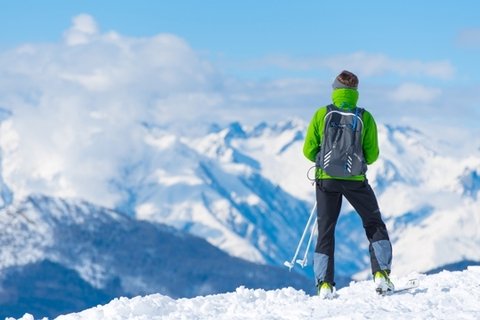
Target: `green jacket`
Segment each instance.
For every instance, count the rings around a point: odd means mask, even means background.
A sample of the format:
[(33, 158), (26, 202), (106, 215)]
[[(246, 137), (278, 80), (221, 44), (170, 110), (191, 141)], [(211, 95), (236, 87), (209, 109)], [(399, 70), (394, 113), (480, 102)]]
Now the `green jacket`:
[[(314, 115), (309, 125), (305, 139), (303, 148), (303, 152), (306, 158), (314, 162), (319, 151), (324, 131), (324, 120), (327, 110), (326, 106), (318, 109)], [(362, 129), (362, 143), (364, 155), (367, 164), (371, 164), (378, 159), (379, 153), (377, 130), (376, 124), (371, 114), (365, 110), (362, 119), (364, 125)], [(356, 107), (358, 99), (358, 91), (353, 89), (344, 88), (336, 89), (332, 92), (332, 100), (334, 105), (340, 108), (350, 110)], [(365, 180), (365, 175), (361, 175), (349, 177), (332, 177), (325, 173), (321, 168), (316, 169), (316, 179), (336, 179), (362, 181)]]

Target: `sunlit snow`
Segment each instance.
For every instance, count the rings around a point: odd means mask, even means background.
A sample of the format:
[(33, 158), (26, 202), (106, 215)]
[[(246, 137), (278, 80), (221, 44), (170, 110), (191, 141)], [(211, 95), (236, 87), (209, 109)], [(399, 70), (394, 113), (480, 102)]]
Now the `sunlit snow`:
[[(174, 299), (158, 294), (129, 299), (125, 298), (118, 298), (103, 306), (96, 307), (77, 313), (59, 316), (56, 320), (104, 320), (111, 319), (148, 320), (199, 319), (223, 319), (227, 320), (254, 319), (270, 320), (349, 319), (480, 319), (480, 267), (470, 267), (464, 272), (443, 272), (429, 276), (412, 274), (407, 277), (393, 278), (398, 288), (411, 277), (417, 277), (420, 284), (417, 288), (387, 296), (378, 296), (375, 292), (371, 281), (358, 282), (337, 291), (338, 295), (334, 300), (322, 300), (291, 288), (286, 288), (270, 291), (260, 289), (254, 290), (240, 287), (234, 292), (223, 294), (197, 297), (190, 299)], [(34, 319), (27, 313), (21, 320), (29, 320)]]

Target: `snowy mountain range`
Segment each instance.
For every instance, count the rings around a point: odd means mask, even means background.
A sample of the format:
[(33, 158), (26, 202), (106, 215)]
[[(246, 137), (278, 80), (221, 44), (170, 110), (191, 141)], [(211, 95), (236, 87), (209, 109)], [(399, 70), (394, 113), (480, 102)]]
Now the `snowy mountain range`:
[[(86, 195), (76, 199), (60, 198), (47, 192), (19, 197), (12, 178), (0, 176), (0, 219), (2, 223), (0, 265), (2, 280), (0, 299), (10, 301), (13, 288), (18, 291), (22, 281), (34, 282), (42, 279), (31, 274), (56, 274), (55, 283), (75, 283), (72, 293), (80, 288), (89, 294), (78, 294), (75, 303), (100, 303), (122, 294), (129, 296), (157, 292), (174, 297), (229, 291), (242, 284), (248, 287), (277, 288), (292, 285), (309, 290), (311, 283), (303, 276), (311, 274), (311, 267), (294, 269), (301, 274), (287, 273), (282, 263), (291, 258), (314, 202), (314, 188), (306, 176), (311, 164), (301, 155), (306, 123), (300, 119), (271, 125), (264, 123), (251, 127), (235, 122), (227, 126), (212, 125), (204, 135), (178, 135), (167, 128), (141, 123), (143, 133), (138, 142), (140, 152), (124, 163), (107, 182), (119, 200), (108, 209)], [(459, 147), (412, 128), (379, 125), (381, 157), (366, 173), (376, 193), (394, 245), (393, 273), (400, 276), (414, 272), (424, 272), (465, 261), (480, 262), (480, 216), (480, 150), (465, 155)], [(365, 279), (369, 277), (368, 246), (360, 220), (349, 205), (345, 204), (337, 228), (337, 283), (346, 284), (350, 278)], [(2, 146), (7, 145), (9, 126), (3, 126)], [(10, 156), (11, 150), (0, 152), (0, 163)], [(97, 297), (95, 301), (85, 300), (85, 296)]]
[[(303, 158), (302, 147), (306, 124), (301, 119), (272, 125), (264, 123), (250, 128), (235, 122), (226, 127), (213, 126), (207, 135), (195, 138), (177, 137), (158, 131), (151, 131), (151, 141), (162, 154), (168, 154), (168, 165), (159, 166), (155, 173), (154, 188), (145, 191), (135, 211), (138, 219), (161, 222), (204, 238), (216, 246), (234, 255), (256, 262), (279, 265), (291, 257), (314, 201), (314, 189), (306, 174), (312, 164)], [(480, 150), (470, 153), (460, 153), (461, 147), (452, 144), (442, 136), (431, 136), (413, 128), (379, 125), (381, 157), (369, 170), (368, 177), (378, 196), (380, 205), (394, 244), (394, 272), (405, 274), (413, 271), (424, 272), (441, 266), (466, 260), (480, 261), (480, 238), (479, 201)], [(369, 265), (367, 243), (358, 217), (351, 207), (346, 203), (337, 228), (337, 253), (338, 275), (364, 279), (368, 277)]]
[(37, 316), (54, 316), (66, 312), (78, 311), (101, 303), (105, 303), (118, 296), (133, 296), (151, 293), (160, 293), (173, 297), (186, 297), (231, 291), (241, 285), (256, 288), (278, 288), (290, 286), (309, 291), (310, 280), (282, 268), (256, 264), (232, 257), (202, 239), (163, 225), (136, 220), (108, 209), (96, 206), (86, 202), (51, 198), (37, 195), (28, 197), (25, 201), (0, 211), (0, 243), (2, 247), (0, 254), (0, 316), (22, 316), (26, 309)]

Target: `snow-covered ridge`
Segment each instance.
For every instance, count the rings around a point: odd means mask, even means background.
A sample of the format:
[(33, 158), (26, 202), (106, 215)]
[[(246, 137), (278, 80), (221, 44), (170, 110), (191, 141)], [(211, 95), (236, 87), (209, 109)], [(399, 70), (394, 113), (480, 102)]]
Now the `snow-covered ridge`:
[[(234, 292), (223, 294), (197, 297), (190, 299), (174, 299), (158, 294), (141, 297), (115, 299), (106, 305), (96, 307), (77, 313), (59, 316), (57, 320), (147, 319), (152, 320), (185, 319), (267, 319), (303, 320), (314, 319), (471, 319), (478, 319), (480, 315), (480, 286), (480, 267), (470, 267), (464, 272), (443, 272), (433, 275), (409, 275), (419, 279), (420, 284), (418, 288), (384, 297), (375, 294), (371, 281), (361, 281), (339, 290), (337, 298), (332, 300), (321, 300), (317, 297), (307, 295), (303, 292), (288, 288), (269, 291), (261, 289), (254, 290), (240, 287)], [(410, 277), (403, 277), (393, 280), (399, 285)], [(21, 320), (31, 320), (30, 315), (25, 315)]]
[[(201, 239), (162, 224), (153, 224), (136, 220), (109, 209), (96, 206), (84, 201), (67, 200), (35, 195), (0, 211), (0, 226), (3, 231), (0, 235), (0, 242), (2, 249), (0, 253), (0, 272), (6, 268), (17, 267), (46, 260), (61, 264), (70, 269), (75, 271), (86, 281), (96, 288), (104, 288), (118, 277), (123, 291), (132, 294), (143, 292), (157, 292), (161, 287), (169, 296), (186, 296), (200, 294), (202, 290), (196, 283), (195, 277), (189, 276), (192, 271), (200, 276), (199, 283), (207, 278), (213, 277), (203, 290), (217, 293), (218, 287), (213, 283), (225, 276), (223, 286), (243, 273), (240, 269), (244, 266), (246, 272), (250, 267), (250, 274), (246, 277), (267, 279), (255, 267), (265, 268), (266, 266), (250, 265), (245, 261), (231, 257)], [(190, 286), (177, 287), (172, 283), (180, 279), (166, 277), (173, 269), (178, 276), (186, 277), (181, 281), (190, 281)], [(211, 266), (224, 267), (229, 266), (224, 271), (211, 269)], [(218, 279), (213, 278), (217, 271), (226, 273)]]
[(277, 288), (291, 286), (308, 291), (311, 287), (311, 280), (290, 272), (284, 268), (254, 264), (231, 256), (199, 238), (165, 225), (136, 220), (109, 209), (100, 207), (84, 201), (76, 201), (35, 195), (0, 211), (0, 292), (0, 316), (19, 315), (28, 310), (36, 315), (58, 315), (61, 310), (78, 310), (109, 301), (116, 296), (133, 296), (141, 294), (158, 293), (172, 297), (189, 297), (230, 291), (241, 285), (257, 288)]

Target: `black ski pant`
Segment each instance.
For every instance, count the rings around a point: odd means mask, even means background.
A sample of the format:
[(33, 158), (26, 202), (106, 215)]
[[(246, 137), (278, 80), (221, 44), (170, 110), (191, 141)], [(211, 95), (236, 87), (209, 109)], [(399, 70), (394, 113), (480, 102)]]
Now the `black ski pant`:
[(377, 200), (375, 195), (367, 180), (363, 181), (354, 181), (331, 179), (317, 180), (316, 187), (318, 234), (314, 257), (314, 269), (316, 284), (323, 281), (334, 284), (334, 261), (335, 229), (341, 208), (342, 200), (343, 195), (357, 212), (360, 216), (369, 242), (369, 250), (371, 262), (372, 273), (381, 270), (391, 270), (392, 248), (386, 227), (382, 219)]

